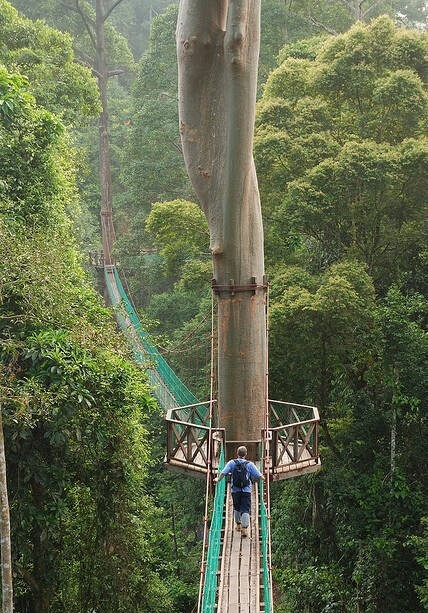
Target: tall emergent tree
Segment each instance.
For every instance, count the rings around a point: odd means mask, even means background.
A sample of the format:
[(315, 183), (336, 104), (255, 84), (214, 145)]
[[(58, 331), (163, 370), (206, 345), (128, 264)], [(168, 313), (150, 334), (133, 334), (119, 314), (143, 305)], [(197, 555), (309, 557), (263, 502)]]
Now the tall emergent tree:
[(260, 0), (213, 0), (209, 2), (198, 0), (181, 0), (177, 28), (177, 45), (179, 69), (179, 108), (180, 130), (186, 166), (201, 206), (208, 220), (216, 290), (218, 294), (219, 393), (218, 397), (219, 423), (226, 428), (228, 440), (250, 441), (260, 439), (266, 398), (266, 345), (263, 234), (258, 187), (252, 153), (260, 30)]
[(81, 50), (76, 50), (84, 61), (92, 70), (97, 79), (102, 109), (99, 121), (99, 165), (101, 196), (101, 219), (102, 241), (105, 263), (111, 263), (111, 253), (115, 237), (112, 216), (112, 179), (110, 159), (110, 149), (108, 129), (108, 113), (107, 82), (110, 77), (124, 72), (123, 68), (109, 68), (106, 51), (105, 36), (105, 23), (112, 13), (123, 0), (116, 0), (109, 2), (105, 0), (95, 0), (95, 20), (88, 7), (82, 7), (78, 0), (71, 1), (64, 6), (79, 13), (87, 31), (94, 49), (94, 57), (89, 56)]

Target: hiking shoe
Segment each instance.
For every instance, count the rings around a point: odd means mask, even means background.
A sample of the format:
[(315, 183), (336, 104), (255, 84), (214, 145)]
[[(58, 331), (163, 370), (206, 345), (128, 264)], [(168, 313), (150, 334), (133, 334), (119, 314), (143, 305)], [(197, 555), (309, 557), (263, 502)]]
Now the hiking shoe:
[(239, 523), (238, 522), (235, 526), (237, 531), (241, 531), (241, 524)]
[(248, 535), (248, 528), (246, 527), (242, 527), (241, 530), (241, 534), (243, 537), (247, 537)]

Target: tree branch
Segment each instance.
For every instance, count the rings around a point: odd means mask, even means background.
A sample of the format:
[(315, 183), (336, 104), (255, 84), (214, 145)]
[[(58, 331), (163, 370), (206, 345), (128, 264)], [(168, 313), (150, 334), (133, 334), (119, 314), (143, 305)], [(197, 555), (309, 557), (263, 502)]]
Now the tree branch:
[(324, 24), (315, 20), (315, 17), (314, 19), (310, 13), (306, 16), (310, 23), (316, 27), (320, 28), (327, 32), (328, 34), (333, 35), (337, 35), (337, 32)]
[(126, 71), (125, 69), (121, 68), (118, 68), (110, 70), (107, 73), (107, 77), (124, 74)]
[(102, 78), (102, 76), (100, 72), (96, 70), (96, 68), (92, 66), (88, 66), (88, 64), (82, 59), (78, 58), (77, 57), (75, 61), (81, 65), (91, 69), (92, 72), (94, 76), (98, 78)]
[[(76, 6), (71, 5), (63, 2), (61, 2), (61, 6), (62, 6), (68, 10), (70, 10), (76, 12), (82, 16), (82, 15), (83, 10), (79, 7), (78, 0), (76, 0)], [(92, 26), (94, 27), (95, 26), (95, 22), (89, 15), (85, 14), (84, 15), (85, 19), (87, 19), (88, 23)]]
[(342, 455), (340, 451), (336, 445), (330, 433), (326, 420), (325, 419), (320, 421), (320, 427), (323, 429), (325, 438), (327, 444), (338, 459), (342, 459)]
[(88, 66), (92, 69), (95, 69), (95, 64), (96, 66), (95, 60), (83, 51), (77, 47), (73, 46), (74, 51), (86, 64)]
[(80, 6), (79, 0), (75, 0), (75, 6), (73, 6), (68, 4), (62, 3), (63, 6), (69, 10), (77, 12), (81, 17), (83, 21), (92, 43), (93, 46), (96, 50), (96, 41), (92, 29), (95, 25), (94, 20), (86, 14)]
[(16, 565), (23, 578), (33, 591), (33, 592), (38, 593), (40, 592), (40, 587), (38, 583), (32, 574), (28, 571), (20, 564), (17, 563)]
[(350, 9), (354, 12), (355, 8), (355, 6), (348, 0), (342, 0), (342, 4), (343, 3)]
[(380, 4), (381, 0), (376, 0), (366, 11), (362, 13), (362, 17), (365, 18), (367, 14), (375, 8), (376, 8), (376, 6)]
[(108, 9), (103, 17), (103, 22), (105, 22), (113, 11), (122, 1), (123, 0), (116, 0), (110, 8)]
[(355, 6), (350, 0), (342, 0), (342, 4), (343, 2), (347, 8), (353, 13), (354, 17), (356, 17)]

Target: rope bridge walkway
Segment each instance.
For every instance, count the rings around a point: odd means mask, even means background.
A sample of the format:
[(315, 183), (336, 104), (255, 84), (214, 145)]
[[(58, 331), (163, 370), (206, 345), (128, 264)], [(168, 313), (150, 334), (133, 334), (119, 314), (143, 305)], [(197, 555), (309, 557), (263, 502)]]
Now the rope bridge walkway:
[(115, 265), (103, 263), (103, 268), (109, 298), (116, 311), (116, 319), (132, 347), (135, 360), (146, 367), (149, 380), (160, 405), (166, 411), (167, 433), (166, 466), (170, 469), (205, 478), (206, 492), (204, 523), (204, 538), (198, 606), (198, 613), (273, 613), (271, 565), (269, 481), (288, 478), (320, 470), (321, 465), (318, 450), (318, 436), (319, 416), (316, 407), (268, 400), (266, 423), (257, 453), (259, 468), (265, 477), (265, 483), (254, 484), (251, 505), (251, 530), (248, 537), (242, 537), (240, 532), (234, 531), (232, 501), (225, 478), (217, 484), (211, 511), (212, 478), (224, 468), (231, 448), (226, 438), (224, 429), (215, 427), (213, 418), (215, 401), (199, 402), (174, 372), (150, 339), (127, 296)]
[[(233, 507), (231, 496), (227, 496), (226, 510), (224, 520), (224, 526), (218, 594), (218, 611), (236, 611), (236, 613), (247, 613), (271, 610), (271, 597), (268, 566), (267, 561), (263, 556), (264, 550), (262, 546), (265, 532), (263, 523), (259, 519), (260, 506), (258, 485), (254, 484), (252, 493), (250, 533), (248, 537), (244, 537), (234, 528)], [(264, 581), (265, 576), (268, 580)]]
[[(248, 536), (244, 537), (234, 529), (233, 503), (230, 494), (230, 486), (226, 479), (222, 479), (216, 486), (210, 525), (208, 530), (208, 505), (206, 505), (204, 543), (198, 604), (198, 613), (272, 613), (273, 609), (270, 555), (270, 527), (266, 493), (263, 492), (263, 483), (254, 483), (252, 490), (250, 531)], [(213, 470), (220, 472), (225, 465), (224, 429), (213, 430), (211, 455)], [(207, 492), (210, 487), (207, 478)], [(266, 486), (267, 492), (269, 488), (268, 481)]]

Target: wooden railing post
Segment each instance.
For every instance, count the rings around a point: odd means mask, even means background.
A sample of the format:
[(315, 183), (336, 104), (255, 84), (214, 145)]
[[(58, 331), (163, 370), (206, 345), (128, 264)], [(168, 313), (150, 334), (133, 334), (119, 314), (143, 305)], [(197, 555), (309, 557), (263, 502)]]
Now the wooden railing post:
[(314, 449), (315, 455), (317, 458), (319, 454), (318, 447), (318, 421), (315, 425), (314, 432)]
[(186, 460), (189, 464), (192, 463), (192, 448), (191, 427), (187, 426), (186, 427)]
[(277, 449), (278, 431), (273, 429), (272, 434), (272, 439), (271, 443), (272, 447), (272, 462), (271, 469), (273, 472), (277, 465)]
[(173, 430), (172, 425), (171, 423), (167, 421), (167, 459), (168, 461), (171, 457), (173, 448), (173, 440), (172, 442), (173, 434)]

